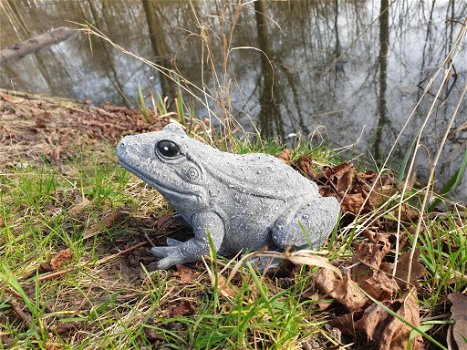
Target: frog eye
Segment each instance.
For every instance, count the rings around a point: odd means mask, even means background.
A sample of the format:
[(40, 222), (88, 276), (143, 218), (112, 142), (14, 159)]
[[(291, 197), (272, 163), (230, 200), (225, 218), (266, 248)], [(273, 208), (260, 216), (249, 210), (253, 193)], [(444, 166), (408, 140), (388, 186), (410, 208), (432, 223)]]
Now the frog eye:
[(156, 151), (162, 155), (169, 158), (174, 157), (180, 155), (180, 151), (179, 146), (175, 143), (171, 141), (166, 140), (162, 140), (156, 144)]

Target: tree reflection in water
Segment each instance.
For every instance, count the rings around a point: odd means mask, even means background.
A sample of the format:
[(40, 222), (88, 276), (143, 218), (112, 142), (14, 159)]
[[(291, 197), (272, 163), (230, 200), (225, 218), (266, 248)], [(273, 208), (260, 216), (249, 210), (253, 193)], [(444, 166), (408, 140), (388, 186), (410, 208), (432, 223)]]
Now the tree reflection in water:
[[(467, 15), (467, 7), (464, 2), (451, 0), (413, 1), (331, 1), (321, 0), (269, 2), (246, 2), (242, 5), (224, 0), (197, 2), (152, 0), (89, 0), (85, 2), (52, 0), (8, 0), (0, 2), (1, 30), (1, 46), (4, 47), (54, 27), (71, 24), (67, 20), (83, 23), (89, 21), (106, 33), (113, 41), (132, 52), (155, 61), (169, 71), (177, 72), (216, 99), (208, 101), (210, 110), (185, 96), (193, 114), (201, 118), (216, 115), (222, 120), (231, 114), (249, 131), (258, 126), (265, 135), (283, 135), (300, 131), (307, 134), (322, 126), (333, 145), (345, 146), (356, 141), (364, 128), (360, 143), (354, 147), (357, 152), (367, 150), (378, 159), (382, 159), (393, 143), (435, 69), (439, 67), (455, 40), (461, 25), (445, 18), (464, 19)], [(107, 101), (122, 103), (124, 94), (130, 103), (136, 100), (139, 83), (144, 91), (173, 96), (177, 92), (172, 82), (142, 63), (94, 40), (91, 53), (87, 37), (67, 41), (16, 62), (0, 67), (0, 86), (31, 92), (91, 99), (96, 103)], [(446, 88), (447, 101), (439, 106), (423, 141), (429, 153), (434, 154), (446, 124), (466, 83), (465, 59), (455, 64), (458, 75), (455, 84)], [(465, 102), (447, 144), (439, 179), (446, 179), (455, 171), (466, 147), (465, 129), (467, 106)], [(401, 159), (411, 144), (432, 101), (432, 97), (427, 96), (417, 111), (413, 122), (402, 136), (396, 159)], [(420, 158), (420, 168), (427, 167), (428, 159)], [(466, 198), (467, 184), (464, 180), (462, 197)]]

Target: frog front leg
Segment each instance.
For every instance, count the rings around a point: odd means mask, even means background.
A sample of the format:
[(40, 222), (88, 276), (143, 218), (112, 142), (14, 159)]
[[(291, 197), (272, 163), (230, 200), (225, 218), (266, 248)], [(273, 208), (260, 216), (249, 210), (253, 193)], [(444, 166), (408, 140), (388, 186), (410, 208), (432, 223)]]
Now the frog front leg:
[(324, 242), (332, 231), (338, 219), (340, 208), (339, 202), (333, 197), (315, 197), (303, 201), (287, 209), (276, 221), (271, 230), (273, 243), (280, 248), (285, 248), (286, 246), (301, 247), (308, 246), (311, 248), (319, 248)]
[(209, 248), (208, 231), (210, 233), (216, 253), (221, 246), (225, 234), (224, 221), (214, 212), (207, 211), (194, 214), (191, 219), (191, 222), (195, 237), (185, 242), (181, 242), (173, 240), (168, 240), (169, 246), (157, 246), (152, 248), (151, 252), (160, 259), (157, 266), (158, 269), (166, 269), (174, 265), (198, 261), (205, 255), (209, 255), (210, 247)]

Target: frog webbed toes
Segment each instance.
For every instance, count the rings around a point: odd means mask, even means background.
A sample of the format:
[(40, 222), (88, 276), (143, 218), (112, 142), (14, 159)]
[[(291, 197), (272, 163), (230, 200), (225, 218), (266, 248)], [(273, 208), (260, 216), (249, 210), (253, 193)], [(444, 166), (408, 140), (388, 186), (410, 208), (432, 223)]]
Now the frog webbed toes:
[(176, 239), (168, 238), (167, 238), (167, 245), (170, 246), (177, 246), (185, 242), (177, 240)]
[(156, 246), (151, 249), (151, 253), (155, 256), (159, 258), (165, 258), (171, 255), (172, 255), (176, 254), (178, 247), (174, 246)]
[(183, 257), (175, 255), (176, 256), (172, 255), (162, 259), (157, 262), (157, 269), (162, 270), (164, 270), (172, 266), (185, 263)]
[(157, 269), (166, 269), (172, 266), (179, 264), (183, 264), (187, 262), (186, 257), (181, 254), (179, 246), (156, 246), (151, 249), (153, 255), (160, 259), (157, 263)]

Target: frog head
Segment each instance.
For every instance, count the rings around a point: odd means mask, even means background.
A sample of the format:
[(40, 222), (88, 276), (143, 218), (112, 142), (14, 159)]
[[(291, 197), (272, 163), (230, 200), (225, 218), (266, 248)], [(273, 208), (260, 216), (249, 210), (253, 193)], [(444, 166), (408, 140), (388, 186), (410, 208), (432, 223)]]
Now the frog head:
[(209, 197), (205, 182), (205, 170), (197, 159), (197, 150), (207, 146), (202, 143), (188, 137), (180, 125), (172, 123), (159, 131), (124, 137), (118, 144), (116, 151), (120, 164), (125, 168), (151, 186), (157, 189), (177, 210), (192, 211), (203, 209), (209, 206)]

